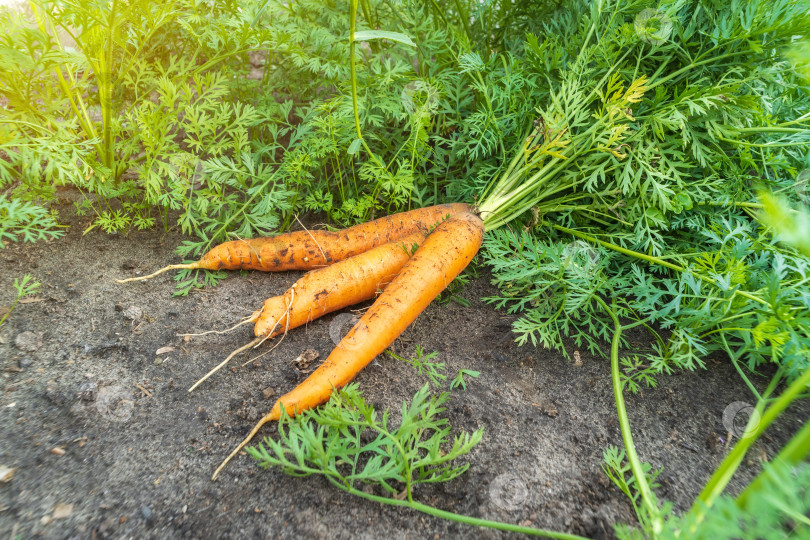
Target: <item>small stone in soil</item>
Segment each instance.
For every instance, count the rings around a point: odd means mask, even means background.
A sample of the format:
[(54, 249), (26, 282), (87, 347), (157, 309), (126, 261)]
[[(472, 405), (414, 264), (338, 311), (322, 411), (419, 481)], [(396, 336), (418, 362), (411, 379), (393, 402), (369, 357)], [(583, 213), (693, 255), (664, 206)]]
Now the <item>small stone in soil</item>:
[(136, 322), (140, 320), (143, 316), (143, 311), (140, 307), (134, 306), (128, 306), (123, 312), (123, 316), (127, 319)]
[(104, 534), (114, 530), (117, 524), (117, 519), (113, 517), (109, 517), (101, 522), (98, 528), (98, 533)]
[(108, 353), (117, 348), (119, 348), (126, 351), (127, 347), (118, 343), (116, 339), (111, 339), (104, 341), (98, 345), (90, 348), (89, 353), (96, 355), (100, 355)]
[(52, 387), (48, 387), (45, 391), (45, 397), (52, 403), (57, 406), (63, 406), (69, 401), (63, 392), (57, 389)]
[(10, 481), (13, 477), (15, 472), (16, 472), (16, 468), (10, 468), (4, 465), (0, 465), (0, 482), (5, 483)]
[(95, 381), (89, 380), (82, 383), (79, 388), (79, 396), (81, 400), (86, 401), (95, 401), (98, 389), (98, 385)]
[(31, 356), (25, 356), (19, 359), (18, 360), (18, 366), (20, 369), (24, 369), (28, 367), (33, 364), (34, 360)]
[(153, 512), (152, 511), (148, 506), (145, 506), (141, 507), (141, 514), (143, 517), (147, 522), (151, 522), (153, 516)]
[(30, 331), (26, 331), (17, 335), (15, 339), (15, 346), (21, 350), (28, 352), (33, 352), (39, 349), (42, 345), (42, 333), (39, 333)]
[(306, 371), (312, 363), (315, 360), (319, 357), (319, 353), (313, 349), (307, 349), (299, 355), (293, 362), (297, 369), (301, 371)]
[(58, 503), (55, 507), (52, 516), (53, 520), (65, 518), (69, 517), (72, 513), (73, 508), (73, 504)]

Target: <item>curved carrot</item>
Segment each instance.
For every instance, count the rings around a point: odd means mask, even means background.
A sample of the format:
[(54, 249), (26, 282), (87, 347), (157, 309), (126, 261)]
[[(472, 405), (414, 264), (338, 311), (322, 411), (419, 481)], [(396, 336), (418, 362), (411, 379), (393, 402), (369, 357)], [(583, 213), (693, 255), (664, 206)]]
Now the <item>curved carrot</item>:
[(286, 233), (271, 237), (230, 241), (219, 245), (209, 251), (198, 262), (169, 265), (149, 275), (115, 281), (123, 283), (148, 279), (173, 269), (188, 269), (227, 270), (246, 269), (268, 271), (307, 270), (325, 266), (395, 240), (424, 228), (432, 226), (447, 216), (470, 211), (469, 205), (461, 203), (439, 205), (395, 214), (338, 231), (308, 230)]
[(250, 318), (240, 324), (255, 321), (254, 333), (256, 339), (234, 351), (224, 360), (191, 387), (189, 393), (223, 367), (237, 354), (258, 344), (262, 341), (308, 323), (326, 314), (375, 297), (392, 281), (408, 260), (416, 247), (424, 241), (428, 231), (427, 229), (377, 247), (326, 267), (311, 271), (301, 278), (282, 295), (266, 300), (261, 310), (254, 312)]
[(329, 267), (309, 272), (295, 283), (283, 296), (267, 299), (254, 327), (254, 335), (272, 337), (282, 332), (285, 327), (294, 328), (312, 321), (326, 314), (377, 296), (398, 274), (416, 249), (426, 238), (428, 230), (424, 230), (376, 247), (339, 262)]
[(445, 287), (467, 266), (479, 249), (483, 238), (483, 223), (479, 217), (470, 213), (462, 213), (451, 217), (436, 228), (369, 309), (332, 352), (322, 365), (292, 391), (279, 398), (270, 412), (261, 419), (248, 435), (215, 471), (212, 480), (216, 479), (219, 472), (253, 437), (266, 422), (280, 419), (281, 407), (290, 415), (327, 401), (334, 388), (340, 388), (352, 380), (358, 372), (389, 346), (416, 318)]

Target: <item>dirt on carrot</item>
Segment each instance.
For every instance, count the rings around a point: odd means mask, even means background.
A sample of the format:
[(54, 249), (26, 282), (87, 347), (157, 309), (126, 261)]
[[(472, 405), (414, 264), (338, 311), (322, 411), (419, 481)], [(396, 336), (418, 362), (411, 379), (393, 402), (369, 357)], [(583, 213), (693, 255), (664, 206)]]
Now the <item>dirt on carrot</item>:
[(469, 263), (479, 250), (483, 239), (483, 223), (479, 217), (471, 213), (461, 213), (453, 216), (440, 224), (428, 237), (368, 310), (336, 347), (319, 368), (294, 389), (277, 400), (270, 412), (262, 418), (245, 439), (225, 460), (215, 472), (212, 479), (216, 479), (220, 471), (253, 437), (265, 423), (279, 419), (282, 406), (289, 415), (322, 403), (328, 399), (334, 389), (342, 387), (350, 381), (370, 362), (393, 342)]
[(398, 273), (428, 234), (426, 229), (392, 242), (387, 243), (338, 262), (330, 266), (308, 272), (283, 294), (266, 300), (262, 308), (237, 326), (255, 321), (254, 334), (257, 338), (235, 350), (189, 389), (191, 391), (230, 362), (235, 355), (261, 344), (264, 340), (286, 333), (290, 330), (309, 323), (329, 313), (370, 299), (380, 294)]
[(210, 250), (198, 262), (169, 265), (149, 275), (116, 280), (120, 283), (145, 280), (174, 269), (235, 270), (239, 269), (267, 271), (307, 270), (326, 266), (432, 226), (449, 215), (470, 211), (467, 204), (457, 203), (433, 206), (395, 214), (338, 231), (308, 230), (289, 232), (272, 237), (235, 240), (223, 243)]

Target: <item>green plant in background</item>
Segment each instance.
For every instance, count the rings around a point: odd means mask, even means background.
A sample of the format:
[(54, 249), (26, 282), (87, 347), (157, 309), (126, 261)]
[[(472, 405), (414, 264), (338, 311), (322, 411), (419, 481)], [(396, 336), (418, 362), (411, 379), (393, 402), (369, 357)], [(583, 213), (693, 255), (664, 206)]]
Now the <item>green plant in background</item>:
[(13, 282), (13, 286), (16, 291), (16, 296), (11, 305), (0, 313), (0, 328), (3, 325), (21, 300), (27, 296), (35, 295), (39, 290), (41, 283), (35, 280), (34, 276), (26, 273), (21, 280), (15, 278)]
[[(655, 351), (629, 369), (627, 375), (653, 383), (657, 374), (703, 366), (703, 356), (716, 349), (727, 352), (742, 375), (769, 361), (785, 366), (791, 380), (807, 368), (807, 335), (806, 260), (773, 244), (752, 218), (762, 205), (755, 200), (754, 184), (786, 192), (793, 187), (796, 171), (804, 168), (810, 137), (807, 109), (810, 94), (780, 55), (810, 24), (809, 12), (794, 2), (730, 2), (717, 12), (685, 2), (655, 5), (639, 2), (609, 1), (592, 3), (568, 2), (566, 12), (550, 10), (546, 31), (526, 38), (523, 62), (513, 62), (512, 73), (532, 68), (547, 75), (532, 91), (531, 100), (540, 105), (528, 134), (514, 145), (510, 160), (490, 183), (470, 186), (484, 191), (480, 209), (490, 229), (523, 215), (524, 231), (496, 230), (487, 237), (484, 255), (502, 294), (488, 300), (521, 316), (515, 324), (519, 342), (531, 341), (564, 351), (563, 336), (596, 352), (610, 336), (613, 327), (598, 303), (599, 298), (618, 298), (617, 314), (653, 331)], [(644, 9), (652, 9), (668, 39), (652, 39), (635, 27)], [(665, 339), (653, 327), (669, 331)]]
[(776, 197), (770, 194), (764, 193), (759, 196), (763, 202), (763, 212), (760, 220), (766, 225), (772, 227), (776, 234), (778, 240), (793, 246), (804, 255), (810, 257), (810, 214), (806, 211), (796, 211), (785, 199)]
[(57, 221), (57, 216), (44, 208), (30, 202), (16, 199), (9, 199), (4, 193), (0, 197), (0, 249), (6, 246), (5, 242), (22, 240), (26, 242), (32, 242), (49, 238), (57, 238), (63, 234)]
[[(100, 226), (109, 232), (154, 226), (156, 209), (167, 227), (171, 210), (182, 231), (206, 238), (208, 232), (220, 229), (223, 222), (232, 222), (231, 233), (274, 230), (284, 209), (284, 189), (266, 189), (264, 206), (254, 192), (268, 187), (272, 162), (261, 158), (273, 141), (264, 141), (262, 149), (251, 148), (250, 130), (271, 117), (281, 122), (290, 109), (272, 102), (262, 109), (230, 99), (235, 94), (231, 78), (247, 74), (246, 53), (262, 46), (262, 33), (248, 25), (253, 10), (235, 11), (226, 3), (207, 4), (186, 0), (157, 3), (140, 0), (105, 2), (32, 1), (33, 19), (5, 10), (0, 21), (7, 30), (0, 42), (0, 63), (4, 69), (0, 90), (5, 105), (0, 112), (2, 123), (0, 185), (21, 198), (50, 200), (58, 185), (72, 185), (93, 195), (78, 210), (93, 210), (97, 216), (90, 228)], [(60, 41), (65, 34), (74, 42), (69, 46)]]

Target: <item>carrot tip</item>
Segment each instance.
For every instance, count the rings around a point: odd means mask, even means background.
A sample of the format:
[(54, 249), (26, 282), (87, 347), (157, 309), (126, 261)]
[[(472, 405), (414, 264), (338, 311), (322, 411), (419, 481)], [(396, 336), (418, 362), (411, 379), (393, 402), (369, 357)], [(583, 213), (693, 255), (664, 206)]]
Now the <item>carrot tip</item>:
[(116, 279), (115, 281), (118, 283), (126, 283), (130, 282), (146, 280), (171, 270), (176, 269), (191, 269), (198, 268), (197, 263), (189, 263), (187, 264), (179, 264), (169, 265), (165, 267), (160, 269), (153, 273), (148, 275), (124, 279)]
[(276, 406), (274, 405), (273, 409), (256, 424), (247, 436), (225, 459), (215, 471), (211, 479), (212, 481), (216, 481), (218, 475), (221, 471), (252, 439), (264, 424), (273, 420), (278, 420), (279, 415), (276, 411)]

